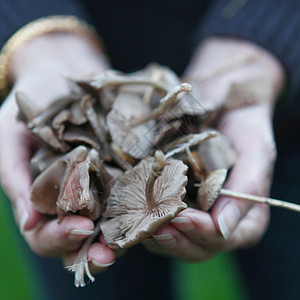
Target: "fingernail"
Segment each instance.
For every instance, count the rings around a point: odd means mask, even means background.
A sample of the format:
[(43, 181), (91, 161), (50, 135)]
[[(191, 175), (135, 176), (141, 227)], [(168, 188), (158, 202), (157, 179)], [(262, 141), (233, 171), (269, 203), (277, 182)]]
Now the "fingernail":
[(241, 216), (240, 212), (236, 205), (232, 204), (234, 203), (228, 203), (223, 209), (217, 220), (220, 230), (225, 240), (226, 239), (227, 240), (230, 236), (237, 226)]
[(171, 234), (164, 234), (160, 235), (152, 235), (152, 237), (156, 240), (161, 241), (173, 239), (175, 237)]
[(26, 224), (29, 217), (29, 216), (26, 210), (25, 211), (24, 209), (23, 214), (20, 221), (20, 232), (23, 236), (25, 230), (24, 229)]
[(90, 235), (94, 233), (94, 231), (86, 230), (75, 229), (71, 230), (70, 234), (77, 235)]
[(156, 241), (161, 245), (167, 248), (173, 248), (177, 246), (177, 242), (173, 235), (171, 234), (164, 234), (160, 235), (152, 235), (152, 236), (155, 240)]
[(113, 262), (106, 264), (102, 264), (94, 260), (90, 261), (93, 262), (91, 263), (97, 267), (103, 268), (108, 267), (114, 264), (115, 262), (114, 260)]
[(173, 223), (192, 223), (190, 219), (189, 218), (181, 217), (177, 217), (173, 219), (170, 221)]
[(79, 241), (90, 235), (94, 233), (94, 231), (84, 230), (76, 229), (72, 229), (74, 230), (71, 230), (68, 236), (69, 240), (74, 241)]

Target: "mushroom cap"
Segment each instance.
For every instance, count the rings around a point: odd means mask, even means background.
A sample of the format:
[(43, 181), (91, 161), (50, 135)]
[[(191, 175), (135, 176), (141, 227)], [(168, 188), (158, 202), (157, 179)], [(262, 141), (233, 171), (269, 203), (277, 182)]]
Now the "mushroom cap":
[(230, 169), (234, 164), (237, 158), (237, 154), (227, 137), (220, 132), (214, 139), (209, 139), (198, 145), (198, 150), (201, 160), (206, 171), (208, 172), (219, 169)]
[[(104, 202), (109, 193), (108, 189), (110, 188), (109, 184), (112, 178), (106, 171), (104, 168), (103, 161), (100, 160), (98, 153), (95, 149), (88, 151), (87, 147), (79, 146), (72, 151), (77, 151), (74, 156), (70, 155), (66, 156), (65, 160), (67, 163), (67, 167), (56, 204), (57, 208), (57, 213), (61, 218), (70, 212), (74, 213), (79, 212), (80, 215), (84, 215), (94, 220), (98, 219), (103, 210)], [(93, 192), (95, 187), (96, 193)]]
[(203, 104), (197, 99), (193, 96), (191, 92), (187, 92), (182, 95), (178, 96), (178, 100), (176, 102), (168, 111), (163, 117), (164, 118), (168, 120), (177, 119), (183, 117), (184, 115), (191, 116), (199, 118), (206, 116), (208, 112), (212, 110), (215, 106), (209, 106), (205, 104)]
[(207, 211), (211, 208), (215, 201), (218, 197), (227, 175), (227, 169), (219, 169), (209, 173), (209, 174), (206, 178), (203, 183), (201, 183), (197, 193), (198, 199), (198, 203), (201, 210)]
[(94, 220), (98, 218), (103, 210), (105, 200), (109, 197), (110, 184), (112, 178), (104, 167), (103, 161), (100, 160), (98, 153), (95, 149), (90, 150), (83, 146), (79, 146), (74, 149), (57, 160), (44, 170), (33, 182), (31, 192), (31, 199), (36, 209), (41, 213), (54, 215), (57, 214), (61, 217), (71, 212), (87, 216)]
[(36, 178), (33, 182), (31, 189), (31, 200), (33, 203), (35, 209), (44, 214), (56, 215), (56, 202), (60, 191), (61, 183), (63, 180), (66, 168), (66, 163), (60, 160), (59, 160), (51, 164), (48, 168), (47, 168), (38, 176)]
[(123, 93), (117, 97), (115, 101), (112, 109), (107, 116), (107, 123), (113, 142), (125, 153), (137, 159), (141, 159), (147, 156), (152, 146), (152, 142), (154, 138), (155, 130), (155, 122), (152, 120), (135, 126), (131, 126), (131, 120), (135, 118), (143, 115), (149, 112), (150, 108), (144, 103), (141, 100), (137, 95)]
[(188, 167), (181, 161), (173, 159), (167, 159), (166, 164), (161, 174), (156, 180), (154, 184), (153, 195), (157, 205), (152, 209), (148, 208), (145, 191), (147, 180), (153, 169), (154, 158), (152, 157), (143, 160), (135, 167), (119, 178), (111, 189), (111, 193), (104, 216), (111, 218), (102, 222), (101, 226), (106, 242), (111, 245), (116, 245), (122, 248), (126, 248), (131, 247), (149, 237), (159, 229), (164, 224), (171, 220), (181, 211), (188, 206), (182, 201), (186, 193), (185, 186), (187, 182), (186, 172)]
[(37, 116), (39, 112), (33, 102), (22, 92), (16, 92), (15, 96), (19, 111), (18, 114), (18, 119), (22, 121), (26, 124)]

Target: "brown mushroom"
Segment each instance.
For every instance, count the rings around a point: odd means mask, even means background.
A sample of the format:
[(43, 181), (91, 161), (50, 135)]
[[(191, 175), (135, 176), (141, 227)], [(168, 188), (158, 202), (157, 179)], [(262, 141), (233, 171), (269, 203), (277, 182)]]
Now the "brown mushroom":
[(39, 112), (33, 102), (22, 92), (16, 92), (15, 94), (16, 102), (18, 106), (19, 110), (18, 115), (18, 119), (22, 121), (27, 124), (29, 122), (37, 116)]
[(155, 131), (155, 123), (152, 119), (137, 126), (131, 126), (131, 120), (145, 114), (149, 113), (150, 109), (148, 105), (142, 102), (142, 100), (136, 95), (123, 93), (118, 97), (117, 97), (113, 105), (113, 108), (107, 116), (107, 125), (114, 144), (120, 148), (124, 153), (129, 155), (136, 159), (140, 159), (146, 157), (151, 149)]
[(197, 194), (198, 203), (200, 208), (204, 211), (208, 211), (212, 206), (217, 198), (218, 198), (219, 194), (227, 175), (227, 170), (225, 169), (219, 169), (209, 173), (207, 177), (205, 179), (199, 186)]
[(251, 201), (259, 203), (263, 203), (268, 205), (273, 206), (279, 207), (298, 212), (300, 212), (300, 205), (276, 199), (237, 192), (222, 188), (226, 178), (227, 174), (227, 169), (220, 169), (210, 172), (209, 174), (203, 183), (197, 184), (195, 185), (199, 187), (198, 192), (198, 201), (200, 208), (206, 211), (210, 209), (216, 200), (220, 195)]
[(89, 95), (85, 95), (82, 100), (81, 103), (81, 107), (93, 130), (101, 146), (99, 150), (101, 154), (101, 156), (107, 160), (111, 160), (109, 147), (109, 145), (106, 139), (107, 132), (105, 128), (104, 119), (103, 121), (104, 117), (101, 112), (97, 114), (94, 105), (96, 101), (96, 99)]
[(164, 155), (158, 150), (153, 157), (142, 160), (138, 165), (119, 178), (111, 190), (111, 194), (108, 200), (107, 209), (104, 215), (109, 218), (101, 223), (101, 228), (106, 242), (110, 245), (116, 245), (122, 248), (126, 248), (131, 247), (154, 234), (161, 226), (175, 217), (180, 211), (184, 210), (187, 206), (182, 200), (186, 194), (185, 187), (188, 178), (185, 175), (187, 171), (187, 166), (181, 161), (173, 159), (165, 159)]
[(61, 187), (57, 202), (56, 203), (58, 215), (61, 219), (70, 212), (75, 213), (79, 211), (80, 216), (81, 215), (87, 216), (93, 220), (98, 219), (101, 213), (104, 211), (105, 201), (109, 194), (108, 188), (112, 178), (106, 171), (104, 168), (103, 163), (100, 159), (96, 150), (92, 149), (84, 157), (79, 154), (76, 160), (66, 159), (67, 167)]
[(99, 235), (100, 231), (99, 220), (97, 224), (96, 224), (94, 233), (87, 238), (84, 242), (81, 248), (78, 253), (74, 262), (73, 265), (65, 267), (68, 269), (68, 270), (75, 273), (74, 278), (74, 285), (77, 287), (84, 287), (85, 285), (85, 277), (84, 279), (85, 274), (86, 274), (90, 281), (94, 283), (95, 279), (90, 272), (88, 264), (88, 258), (87, 256), (88, 250), (90, 246), (97, 236)]
[(218, 136), (212, 139), (208, 139), (202, 143), (198, 147), (198, 152), (202, 163), (204, 168), (207, 172), (222, 168), (229, 169), (233, 166), (237, 158), (237, 154), (230, 142), (226, 136), (219, 132)]
[(89, 151), (85, 146), (79, 146), (62, 157), (45, 169), (34, 181), (32, 185), (31, 195), (31, 199), (36, 209), (42, 213), (53, 215), (58, 214), (60, 221), (66, 214), (79, 212), (79, 214), (87, 216), (94, 220), (99, 218), (101, 212), (104, 210), (105, 200), (108, 196), (109, 190), (109, 184), (112, 178), (106, 171), (98, 155), (97, 151), (93, 149)]
[(52, 120), (52, 127), (58, 134), (58, 138), (61, 140), (65, 139), (64, 138), (64, 134), (66, 126), (69, 124), (77, 125), (77, 126), (85, 124), (87, 122), (87, 118), (83, 115), (82, 111), (78, 102), (76, 102), (71, 105), (68, 109), (64, 109), (59, 112), (58, 113)]

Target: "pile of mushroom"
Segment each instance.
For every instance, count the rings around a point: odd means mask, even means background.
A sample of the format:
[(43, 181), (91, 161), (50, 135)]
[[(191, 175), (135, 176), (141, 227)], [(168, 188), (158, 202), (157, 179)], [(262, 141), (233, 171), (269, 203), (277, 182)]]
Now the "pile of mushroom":
[[(108, 245), (124, 248), (129, 248), (152, 236), (162, 225), (168, 222), (189, 205), (196, 205), (191, 200), (198, 191), (200, 209), (209, 210), (220, 193), (228, 170), (233, 166), (236, 155), (226, 138), (214, 129), (207, 128), (206, 119), (225, 109), (233, 109), (233, 97), (255, 93), (249, 97), (245, 97), (244, 105), (250, 105), (259, 100), (261, 92), (257, 87), (257, 81), (234, 85), (229, 93), (227, 106), (209, 105), (192, 95), (192, 86), (187, 83), (181, 83), (177, 75), (168, 68), (157, 65), (151, 65), (136, 73), (126, 74), (112, 70), (90, 79), (70, 80), (73, 86), (68, 97), (57, 99), (45, 110), (38, 112), (30, 100), (23, 93), (17, 93), (16, 97), (19, 108), (19, 117), (41, 142), (41, 147), (31, 159), (32, 181), (31, 199), (37, 211), (61, 221), (66, 215), (75, 214), (83, 215), (95, 221), (96, 227), (95, 233), (85, 241), (71, 270), (75, 272), (75, 286), (85, 286), (85, 275), (94, 280), (88, 269), (87, 256), (87, 248), (101, 232)], [(200, 183), (199, 188), (194, 186), (195, 182)]]

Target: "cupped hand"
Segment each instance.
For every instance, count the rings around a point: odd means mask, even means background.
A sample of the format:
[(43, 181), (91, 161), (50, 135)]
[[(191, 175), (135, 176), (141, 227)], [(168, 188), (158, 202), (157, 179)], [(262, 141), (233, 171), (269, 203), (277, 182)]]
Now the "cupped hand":
[[(224, 187), (235, 191), (264, 196), (268, 195), (272, 177), (272, 173), (276, 155), (276, 150), (272, 127), (272, 115), (274, 103), (278, 93), (283, 84), (284, 78), (282, 68), (275, 58), (250, 43), (234, 39), (222, 38), (213, 38), (208, 40), (198, 49), (187, 71), (187, 76), (196, 77), (204, 70), (208, 70), (222, 64), (231, 57), (247, 55), (259, 50), (260, 58), (252, 64), (242, 66), (201, 84), (197, 87), (202, 91), (204, 99), (215, 101), (220, 104), (224, 102), (227, 94), (232, 84), (255, 78), (264, 78), (272, 84), (272, 91), (267, 99), (262, 99), (259, 103), (244, 107), (223, 111), (217, 128), (229, 139), (237, 153), (238, 157), (227, 179)], [(206, 212), (190, 208), (178, 214), (176, 218), (162, 228), (149, 239), (143, 242), (147, 249), (154, 252), (191, 262), (204, 261), (220, 252), (232, 250), (237, 248), (253, 246), (261, 239), (267, 228), (270, 216), (268, 207), (263, 204), (254, 204), (249, 201), (220, 196), (215, 203), (210, 212)]]
[[(38, 38), (27, 45), (13, 57), (11, 64), (11, 75), (14, 80), (14, 87), (3, 103), (0, 110), (0, 177), (1, 183), (12, 204), (15, 218), (25, 239), (32, 250), (41, 256), (58, 257), (63, 257), (66, 261), (70, 262), (82, 244), (83, 240), (94, 231), (94, 224), (92, 220), (84, 217), (75, 215), (66, 217), (59, 223), (57, 218), (49, 218), (36, 211), (30, 199), (31, 174), (29, 169), (30, 159), (33, 153), (37, 148), (37, 141), (23, 123), (17, 121), (18, 108), (15, 99), (15, 92), (20, 91), (25, 93), (34, 103), (38, 109), (43, 109), (54, 100), (69, 93), (69, 88), (64, 76), (69, 74), (79, 76), (83, 76), (95, 72), (103, 72), (108, 66), (99, 50), (89, 45), (89, 41), (71, 34), (64, 34), (60, 33)], [(96, 242), (88, 250), (88, 259), (94, 264), (97, 271), (102, 270), (115, 260), (114, 252), (102, 243)], [(68, 52), (71, 47), (73, 49), (72, 53)], [(78, 54), (82, 59), (78, 61)]]
[[(226, 197), (219, 197), (210, 212), (206, 212), (195, 209), (189, 208), (178, 214), (176, 218), (155, 233), (152, 239), (145, 242), (146, 247), (154, 252), (172, 256), (187, 261), (204, 261), (220, 252), (255, 244), (261, 237), (267, 228), (269, 217), (269, 208), (265, 205), (252, 203), (248, 201)], [(267, 105), (259, 105), (251, 107), (244, 108), (226, 113), (222, 118), (220, 130), (229, 137), (238, 154), (238, 158), (226, 182), (225, 187), (231, 190), (259, 195), (267, 195), (271, 180), (272, 169), (276, 153), (272, 133), (270, 119), (270, 113)]]

